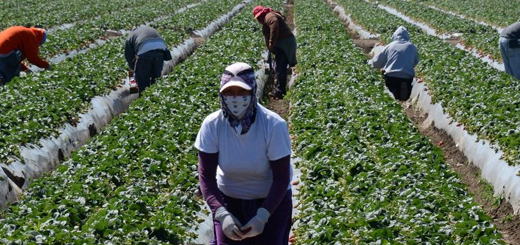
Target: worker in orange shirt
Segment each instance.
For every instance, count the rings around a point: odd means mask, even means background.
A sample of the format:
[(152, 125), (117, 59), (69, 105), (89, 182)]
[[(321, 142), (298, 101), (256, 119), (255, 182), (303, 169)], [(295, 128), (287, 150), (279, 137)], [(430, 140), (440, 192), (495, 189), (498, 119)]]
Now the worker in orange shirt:
[(9, 82), (14, 77), (19, 75), (21, 71), (30, 71), (22, 61), (26, 58), (31, 63), (41, 68), (49, 70), (51, 69), (51, 65), (39, 57), (39, 46), (46, 42), (46, 32), (44, 29), (33, 27), (14, 26), (6, 29), (0, 33), (0, 84), (3, 85)]

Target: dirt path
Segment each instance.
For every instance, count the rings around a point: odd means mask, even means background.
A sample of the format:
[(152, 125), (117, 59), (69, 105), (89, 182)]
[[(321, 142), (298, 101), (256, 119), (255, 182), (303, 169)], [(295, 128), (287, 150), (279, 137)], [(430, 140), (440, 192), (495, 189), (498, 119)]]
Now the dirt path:
[(509, 244), (514, 245), (520, 244), (520, 219), (519, 215), (514, 216), (512, 206), (503, 198), (492, 197), (492, 187), (483, 180), (480, 176), (480, 169), (474, 165), (468, 162), (468, 160), (460, 150), (456, 147), (455, 143), (445, 131), (435, 128), (433, 124), (429, 125), (424, 124), (427, 115), (423, 115), (407, 102), (401, 104), (404, 111), (414, 123), (423, 135), (430, 138), (431, 143), (441, 148), (446, 162), (454, 171), (458, 173), (462, 182), (466, 184), (470, 193), (472, 194), (474, 198), (494, 221), (496, 227), (502, 233), (504, 241)]
[[(458, 173), (462, 182), (466, 184), (470, 193), (492, 219), (499, 232), (503, 235), (503, 239), (507, 244), (514, 245), (520, 244), (520, 215), (513, 215), (513, 210), (510, 204), (503, 198), (494, 197), (492, 187), (483, 180), (480, 176), (481, 172), (479, 168), (469, 162), (462, 152), (458, 150), (454, 142), (447, 133), (434, 127), (434, 125), (423, 125), (427, 115), (423, 115), (412, 106), (410, 106), (410, 102), (402, 103), (403, 110), (424, 136), (428, 137), (433, 144), (438, 146), (442, 151), (447, 164), (451, 167), (451, 169)], [(288, 100), (275, 100), (270, 98), (266, 106), (280, 115), (285, 119), (288, 120), (290, 105)], [(346, 26), (345, 30), (349, 33), (355, 44), (361, 48), (367, 55), (378, 41), (376, 40), (361, 40), (357, 34), (351, 32)], [(291, 9), (294, 1), (290, 1), (285, 7), (285, 14), (288, 22), (292, 28), (294, 28)]]
[[(270, 109), (278, 114), (287, 121), (288, 121), (289, 111), (289, 101), (286, 99), (275, 99), (271, 97), (269, 97), (269, 99), (266, 105), (266, 108)], [(294, 0), (288, 0), (284, 7), (284, 15), (288, 24), (292, 31), (295, 27), (293, 20), (292, 11), (292, 7), (294, 4)], [(265, 84), (269, 91), (265, 92), (268, 94), (273, 91), (271, 90), (274, 88), (273, 84), (269, 83)], [(275, 82), (277, 81), (271, 80)]]

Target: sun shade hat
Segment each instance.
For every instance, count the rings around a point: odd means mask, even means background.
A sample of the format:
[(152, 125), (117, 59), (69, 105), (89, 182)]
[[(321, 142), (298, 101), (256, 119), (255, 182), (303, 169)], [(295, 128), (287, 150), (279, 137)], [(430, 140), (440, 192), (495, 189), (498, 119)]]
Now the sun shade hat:
[(251, 66), (245, 63), (241, 62), (237, 62), (227, 67), (224, 71), (221, 78), (220, 91), (221, 93), (226, 89), (233, 86), (237, 86), (247, 90), (252, 90), (255, 86), (255, 76), (254, 71)]
[(253, 13), (255, 19), (259, 17), (262, 14), (264, 7), (260, 5), (259, 5), (254, 8), (252, 13)]

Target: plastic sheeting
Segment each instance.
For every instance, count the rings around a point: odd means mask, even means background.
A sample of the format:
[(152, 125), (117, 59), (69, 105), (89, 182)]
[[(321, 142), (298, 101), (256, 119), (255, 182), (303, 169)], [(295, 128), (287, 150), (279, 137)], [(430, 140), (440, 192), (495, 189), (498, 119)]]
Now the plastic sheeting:
[(23, 161), (16, 161), (4, 166), (13, 173), (19, 173), (25, 180), (24, 188), (33, 180), (39, 177), (45, 172), (49, 172), (55, 169), (63, 159), (69, 158), (72, 152), (80, 148), (92, 135), (91, 128), (98, 130), (108, 125), (113, 118), (126, 110), (131, 102), (137, 98), (137, 95), (131, 95), (128, 91), (128, 84), (125, 85), (105, 96), (99, 96), (92, 99), (92, 107), (87, 113), (80, 115), (80, 119), (76, 127), (66, 123), (65, 126), (59, 130), (59, 134), (57, 138), (40, 139), (40, 146), (32, 144), (20, 146), (20, 150)]
[[(137, 98), (137, 95), (131, 95), (128, 91), (128, 84), (125, 85), (105, 96), (99, 96), (92, 99), (92, 108), (87, 113), (80, 115), (80, 119), (76, 127), (66, 123), (59, 131), (59, 135), (55, 138), (53, 137), (39, 140), (41, 146), (32, 144), (19, 147), (23, 161), (16, 159), (8, 164), (0, 164), (0, 166), (18, 179), (14, 181), (24, 182), (21, 188), (26, 188), (31, 181), (40, 177), (43, 173), (52, 171), (59, 165), (61, 160), (70, 157), (71, 152), (80, 148), (92, 135), (91, 129), (99, 130), (107, 125), (116, 116), (126, 110), (131, 102)], [(6, 181), (0, 181), (1, 194), (4, 198), (0, 198), (0, 208), (6, 207), (7, 203), (17, 199), (21, 192), (20, 188), (6, 175)], [(12, 185), (7, 189), (14, 190), (6, 193), (4, 190), (10, 185)]]
[[(394, 15), (402, 19), (407, 22), (417, 26), (424, 30), (428, 34), (437, 37), (441, 39), (448, 40), (461, 34), (460, 33), (446, 34), (438, 34), (436, 30), (430, 27), (425, 23), (423, 23), (416, 21), (395, 9), (378, 3), (378, 7), (385, 10), (389, 13)], [(482, 56), (479, 51), (475, 48), (469, 48), (459, 42), (455, 47), (465, 51), (480, 59), (484, 62), (489, 64), (492, 67), (500, 71), (505, 71), (504, 64), (492, 59), (488, 56)], [(366, 2), (371, 3), (369, 0), (365, 0)], [(501, 30), (497, 30), (498, 34)]]
[(18, 199), (21, 194), (21, 189), (12, 181), (9, 178), (2, 168), (0, 168), (0, 209), (3, 209), (7, 207), (7, 205), (18, 200)]
[(262, 59), (256, 64), (261, 68), (256, 70), (255, 74), (257, 86), (257, 100), (260, 101), (263, 96), (265, 88), (266, 83), (268, 78), (268, 76), (265, 72), (266, 69), (270, 69), (267, 60), (268, 54), (267, 50), (266, 50), (262, 52)]
[(211, 240), (214, 238), (214, 234), (213, 230), (214, 226), (213, 224), (213, 220), (211, 216), (211, 211), (208, 205), (207, 204), (203, 204), (201, 208), (202, 211), (197, 213), (199, 219), (205, 220), (203, 222), (198, 224), (198, 228), (195, 232), (199, 235), (198, 236), (192, 243), (189, 244), (211, 244)]
[(350, 19), (350, 15), (347, 15), (344, 8), (335, 2), (331, 0), (327, 0), (327, 2), (330, 6), (334, 7), (333, 12), (337, 13), (340, 19), (344, 21), (347, 25), (347, 28), (359, 34), (362, 40), (363, 39), (378, 39), (380, 35), (375, 35), (365, 30), (360, 26), (355, 24), (351, 18)]
[(187, 40), (182, 44), (174, 48), (170, 51), (172, 56), (172, 60), (165, 62), (163, 67), (162, 74), (164, 75), (170, 73), (176, 65), (178, 63), (184, 60), (196, 49), (197, 45), (194, 39), (192, 38), (191, 38)]
[(429, 114), (424, 124), (428, 124), (434, 123), (435, 127), (445, 131), (454, 141), (459, 150), (476, 166), (481, 170), (483, 178), (493, 186), (495, 196), (503, 196), (512, 206), (515, 214), (520, 213), (520, 177), (516, 175), (520, 170), (520, 166), (509, 166), (505, 161), (501, 160), (502, 153), (497, 146), (492, 145), (486, 140), (477, 140), (477, 136), (469, 134), (464, 128), (464, 126), (452, 120), (449, 115), (445, 114), (440, 103), (432, 104), (430, 95), (425, 90), (424, 84), (420, 83), (414, 83), (411, 97), (414, 104), (420, 109), (423, 114)]
[[(80, 115), (80, 120), (75, 127), (69, 124), (65, 124), (56, 138), (40, 139), (41, 146), (32, 144), (23, 146), (19, 146), (23, 162), (18, 159), (7, 164), (0, 164), (3, 167), (18, 178), (23, 179), (23, 188), (27, 187), (31, 181), (41, 176), (45, 172), (53, 171), (59, 164), (63, 160), (70, 157), (71, 152), (80, 148), (92, 135), (110, 123), (113, 118), (126, 110), (132, 101), (138, 98), (138, 94), (129, 94), (128, 78), (124, 85), (113, 91), (109, 95), (94, 97), (91, 102), (92, 108), (86, 113)], [(186, 41), (182, 44), (172, 49), (172, 61), (163, 63), (163, 74), (170, 72), (177, 63), (187, 58), (197, 47), (195, 40), (192, 38)], [(0, 180), (0, 209), (5, 208), (8, 203), (16, 200), (22, 194), (20, 189), (2, 170), (0, 177), (6, 176), (4, 180)], [(210, 36), (226, 23), (252, 0), (248, 0), (236, 6), (232, 11), (213, 22), (204, 29), (198, 32), (198, 35), (206, 38)], [(103, 45), (104, 41), (100, 40), (94, 45)], [(89, 49), (85, 49), (77, 53), (85, 52)], [(190, 5), (189, 8), (193, 7), (198, 5)], [(14, 191), (2, 191), (5, 190), (16, 190)]]
[[(515, 214), (519, 214), (520, 210), (520, 177), (516, 174), (520, 172), (520, 166), (509, 166), (505, 161), (501, 160), (502, 153), (498, 146), (492, 145), (486, 140), (477, 140), (477, 136), (469, 134), (464, 128), (464, 126), (453, 120), (449, 115), (445, 113), (440, 103), (433, 104), (427, 88), (423, 83), (419, 83), (414, 80), (411, 96), (412, 103), (424, 114), (429, 115), (423, 123), (425, 127), (433, 123), (436, 128), (443, 130), (453, 139), (459, 149), (468, 159), (472, 163), (480, 169), (482, 173), (482, 177), (494, 187), (494, 196), (503, 196), (512, 206)], [(376, 55), (382, 51), (381, 46), (376, 46), (370, 53)]]

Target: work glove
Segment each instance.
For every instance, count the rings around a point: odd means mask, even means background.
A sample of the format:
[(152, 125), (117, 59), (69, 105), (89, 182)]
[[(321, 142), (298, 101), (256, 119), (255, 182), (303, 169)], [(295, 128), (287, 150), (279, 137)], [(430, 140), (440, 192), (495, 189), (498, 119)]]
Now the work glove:
[(270, 213), (264, 208), (259, 208), (256, 215), (244, 226), (242, 228), (243, 234), (244, 232), (243, 238), (254, 237), (262, 233), (264, 229), (264, 227), (268, 220), (270, 216)]
[(215, 215), (215, 219), (219, 221), (221, 223), (222, 229), (225, 235), (229, 238), (236, 241), (239, 241), (243, 239), (243, 235), (239, 227), (241, 227), (241, 223), (239, 222), (237, 218), (227, 211), (225, 207), (221, 206), (216, 210)]

